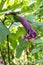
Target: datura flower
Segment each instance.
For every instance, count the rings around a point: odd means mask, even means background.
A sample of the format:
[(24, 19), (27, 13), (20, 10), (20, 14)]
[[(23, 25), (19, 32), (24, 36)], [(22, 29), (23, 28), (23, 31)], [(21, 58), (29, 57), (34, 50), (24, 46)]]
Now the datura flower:
[(37, 38), (37, 34), (35, 30), (34, 30), (30, 24), (24, 17), (18, 16), (19, 19), (24, 27), (26, 31), (26, 34), (22, 36), (22, 39), (26, 41), (32, 42), (33, 40)]
[(21, 23), (24, 27), (26, 31), (26, 34), (24, 35), (22, 35), (22, 39), (26, 41), (32, 42), (33, 40), (37, 38), (37, 34), (35, 30), (34, 30), (30, 24), (24, 17), (17, 15), (17, 12), (10, 12), (8, 15), (10, 14), (15, 16), (13, 17), (21, 22)]

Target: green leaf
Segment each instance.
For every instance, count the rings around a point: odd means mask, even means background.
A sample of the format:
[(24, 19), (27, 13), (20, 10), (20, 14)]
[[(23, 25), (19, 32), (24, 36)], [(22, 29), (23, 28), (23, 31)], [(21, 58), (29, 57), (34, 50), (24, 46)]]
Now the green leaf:
[(30, 15), (26, 15), (25, 18), (30, 22), (34, 21), (35, 17), (33, 14), (28, 14)]
[(17, 44), (17, 38), (16, 34), (12, 33), (10, 34), (9, 35), (9, 40), (11, 44), (11, 45), (13, 48), (14, 50), (16, 48)]
[(25, 50), (28, 46), (29, 44), (30, 43), (23, 40), (20, 38), (19, 39), (19, 45), (17, 46), (16, 53), (16, 57), (19, 58), (22, 54), (23, 50)]
[(1, 0), (0, 7), (0, 11), (1, 11), (3, 6), (5, 2), (5, 0), (1, 1), (3, 0)]
[(12, 28), (17, 26), (18, 27), (22, 26), (20, 22), (15, 22), (11, 25), (10, 29), (12, 29)]
[(39, 63), (43, 63), (43, 58), (39, 59), (35, 61), (31, 61), (30, 63), (31, 65), (35, 65)]
[(32, 42), (38, 44), (39, 43), (43, 43), (43, 40), (39, 38), (38, 38)]
[(38, 52), (42, 49), (39, 47), (34, 48), (31, 52), (31, 54), (39, 53)]
[(13, 11), (10, 10), (8, 11), (6, 11), (0, 12), (0, 14), (7, 14)]
[(38, 63), (43, 63), (43, 57), (42, 59), (39, 59), (35, 62)]
[(28, 6), (30, 6), (35, 3), (36, 3), (36, 0), (30, 0), (28, 4)]
[[(16, 33), (13, 33), (9, 34), (9, 39), (11, 43), (11, 46), (15, 49), (17, 45), (17, 42), (18, 38), (22, 36), (25, 32), (24, 28), (22, 27), (18, 27), (18, 29)], [(16, 23), (15, 27), (17, 25)], [(11, 28), (13, 27), (12, 25)]]
[(1, 43), (8, 34), (9, 34), (9, 30), (0, 22), (0, 41)]
[(19, 27), (16, 33), (18, 38), (25, 34), (26, 32), (24, 28), (23, 27)]

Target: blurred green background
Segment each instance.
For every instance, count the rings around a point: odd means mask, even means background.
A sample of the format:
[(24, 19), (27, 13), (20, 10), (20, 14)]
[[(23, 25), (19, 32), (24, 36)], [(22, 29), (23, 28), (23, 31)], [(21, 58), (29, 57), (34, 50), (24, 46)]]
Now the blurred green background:
[[(0, 61), (2, 58), (2, 63), (4, 60), (4, 65), (43, 65), (43, 0), (0, 0)], [(10, 12), (18, 12), (18, 15), (24, 16), (24, 19), (25, 17), (32, 26), (37, 33), (38, 37), (37, 39), (30, 43), (31, 42), (27, 42), (21, 39), (21, 36), (26, 33), (26, 32), (24, 28), (20, 22), (19, 20), (15, 20), (14, 16), (12, 15), (5, 16), (5, 14), (8, 14)]]

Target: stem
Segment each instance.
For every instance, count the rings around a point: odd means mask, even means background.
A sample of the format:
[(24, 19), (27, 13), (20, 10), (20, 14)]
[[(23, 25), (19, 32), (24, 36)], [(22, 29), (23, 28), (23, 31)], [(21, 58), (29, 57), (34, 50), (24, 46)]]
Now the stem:
[(4, 62), (4, 65), (6, 65), (5, 57), (5, 53), (4, 55), (3, 51), (1, 51), (2, 58)]
[(9, 43), (8, 34), (7, 37), (7, 41), (8, 53), (8, 59), (9, 65), (10, 65), (10, 50)]
[(34, 47), (34, 46), (31, 42), (31, 48), (29, 48), (29, 52), (31, 52)]
[(28, 59), (28, 55), (29, 53), (27, 49), (26, 50), (27, 59)]
[(8, 12), (10, 13), (6, 13), (5, 16), (10, 15), (15, 15), (19, 13), (20, 12)]

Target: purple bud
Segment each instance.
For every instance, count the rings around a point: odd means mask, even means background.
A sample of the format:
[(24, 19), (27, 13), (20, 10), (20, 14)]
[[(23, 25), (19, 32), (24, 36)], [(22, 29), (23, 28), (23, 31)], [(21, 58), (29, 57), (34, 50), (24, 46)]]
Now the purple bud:
[(27, 33), (21, 37), (23, 38), (22, 39), (26, 40), (27, 41), (31, 41), (29, 42), (33, 41), (33, 39), (37, 38), (37, 34), (35, 30), (34, 30), (30, 24), (24, 17), (19, 16), (18, 15), (19, 19), (26, 30)]

